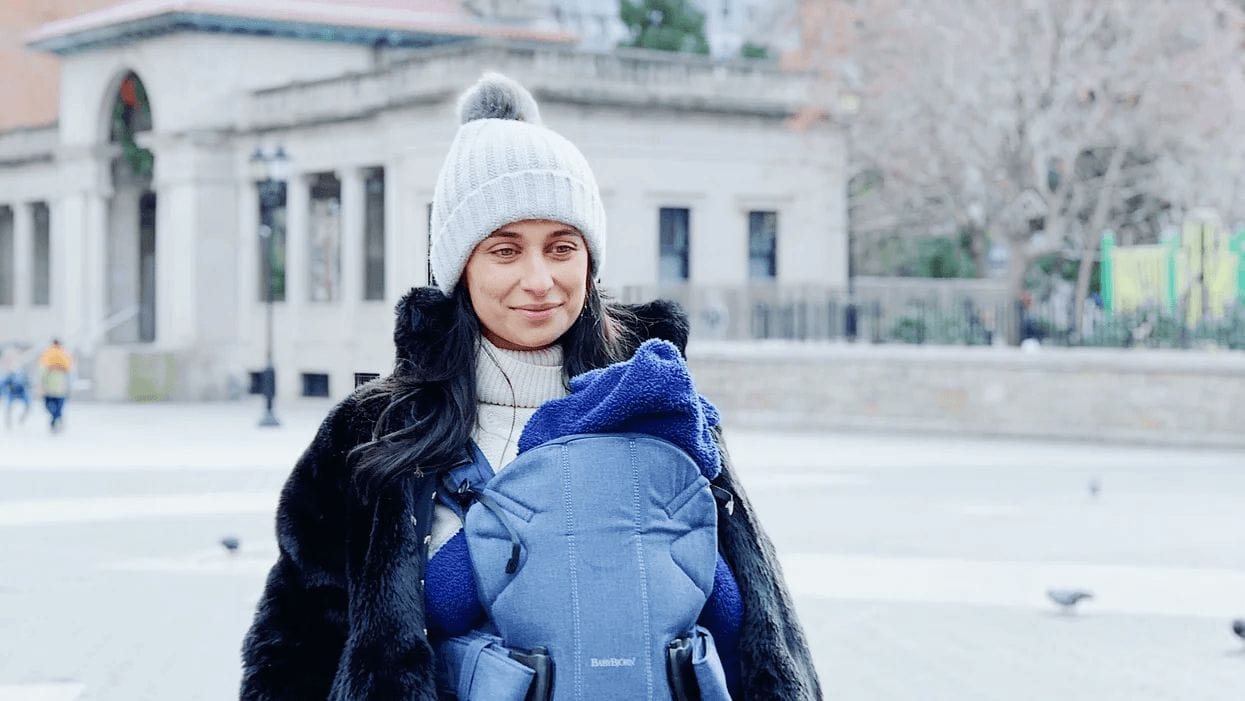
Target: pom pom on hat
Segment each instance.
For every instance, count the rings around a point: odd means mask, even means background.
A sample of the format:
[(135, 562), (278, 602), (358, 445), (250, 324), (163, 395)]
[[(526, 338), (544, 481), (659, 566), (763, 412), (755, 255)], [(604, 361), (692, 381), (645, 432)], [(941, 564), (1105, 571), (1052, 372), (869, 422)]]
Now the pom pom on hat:
[(488, 72), (483, 75), (474, 86), (464, 93), (459, 101), (458, 110), (461, 124), (482, 119), (499, 119), (520, 121), (540, 125), (541, 121), (538, 105), (528, 90), (518, 83), (498, 73)]

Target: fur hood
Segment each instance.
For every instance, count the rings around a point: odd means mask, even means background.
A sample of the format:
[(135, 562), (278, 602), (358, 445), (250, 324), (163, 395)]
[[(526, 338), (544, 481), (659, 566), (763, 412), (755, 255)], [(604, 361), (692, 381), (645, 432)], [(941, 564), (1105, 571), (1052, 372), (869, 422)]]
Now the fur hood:
[[(331, 699), (341, 701), (394, 699), (436, 701), (435, 660), (426, 630), (423, 587), (437, 483), (435, 476), (410, 473), (393, 480), (378, 497), (364, 504), (354, 488), (346, 458), (354, 447), (369, 440), (384, 402), (368, 401), (365, 386), (331, 410), (284, 485), (275, 518), (279, 555), (271, 570), (242, 650), (243, 673), (240, 699), (252, 701)], [(741, 686), (746, 700), (799, 701), (822, 698), (816, 672), (769, 538), (764, 533), (723, 449), (722, 468), (714, 483), (734, 494), (734, 514), (719, 521), (719, 549), (738, 581), (744, 610), (740, 633)], [(398, 372), (419, 371), (438, 350), (453, 318), (452, 302), (435, 288), (416, 288), (398, 304), (394, 334)], [(688, 333), (687, 318), (674, 303), (660, 301), (632, 307), (637, 339), (663, 338), (684, 352)]]

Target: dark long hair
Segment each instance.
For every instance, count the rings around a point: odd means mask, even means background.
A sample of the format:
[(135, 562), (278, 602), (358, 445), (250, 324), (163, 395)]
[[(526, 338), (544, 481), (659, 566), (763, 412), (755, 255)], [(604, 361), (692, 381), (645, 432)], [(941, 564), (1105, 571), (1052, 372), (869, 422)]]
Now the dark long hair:
[[(385, 402), (368, 441), (355, 447), (348, 456), (355, 486), (365, 503), (370, 503), (389, 482), (407, 472), (434, 473), (450, 468), (463, 455), (477, 420), (476, 354), (482, 330), (464, 283), (457, 285), (450, 298), (452, 322), (434, 338), (418, 339), (439, 346), (418, 366), (408, 361), (399, 361), (393, 373), (374, 385), (359, 398), (360, 403)], [(564, 379), (629, 358), (638, 344), (635, 316), (625, 307), (608, 300), (592, 279), (588, 279), (584, 310), (558, 341), (563, 350)]]

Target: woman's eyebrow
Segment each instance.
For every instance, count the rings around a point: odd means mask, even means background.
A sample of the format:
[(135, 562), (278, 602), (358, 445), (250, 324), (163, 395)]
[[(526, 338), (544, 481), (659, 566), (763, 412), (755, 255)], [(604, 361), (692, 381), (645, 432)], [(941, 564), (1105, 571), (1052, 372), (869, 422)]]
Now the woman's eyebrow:
[(522, 235), (516, 232), (501, 230), (500, 231), (496, 231), (490, 234), (486, 239), (498, 238), (515, 239), (521, 239)]
[[(520, 233), (503, 229), (494, 232), (487, 236), (485, 240), (493, 238), (520, 239), (525, 238)], [(582, 234), (578, 231), (574, 229), (562, 229), (548, 233), (545, 238), (550, 239), (563, 236), (570, 236), (582, 238)]]

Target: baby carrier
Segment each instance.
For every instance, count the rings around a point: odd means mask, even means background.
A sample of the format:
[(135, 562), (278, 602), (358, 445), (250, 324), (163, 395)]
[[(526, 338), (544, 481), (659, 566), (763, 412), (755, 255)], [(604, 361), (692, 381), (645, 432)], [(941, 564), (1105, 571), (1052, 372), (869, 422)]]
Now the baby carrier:
[[(663, 342), (648, 342), (631, 361), (572, 379), (572, 397), (542, 406), (523, 433), (519, 456), (497, 476), (474, 445), (474, 460), (445, 474), (443, 500), (461, 515), (480, 599), (490, 618), (485, 628), (442, 642), (437, 649), (441, 690), (463, 701), (680, 700), (729, 701), (725, 678), (710, 633), (695, 623), (711, 591), (717, 557), (717, 495), (707, 479), (719, 470), (715, 444), (705, 445), (708, 427), (717, 422), (716, 410), (697, 395), (684, 414), (651, 405), (670, 396), (670, 386), (656, 387), (642, 381), (657, 369), (663, 378), (673, 367), (687, 375), (677, 350)], [(604, 397), (592, 397), (593, 388), (610, 390)]]

